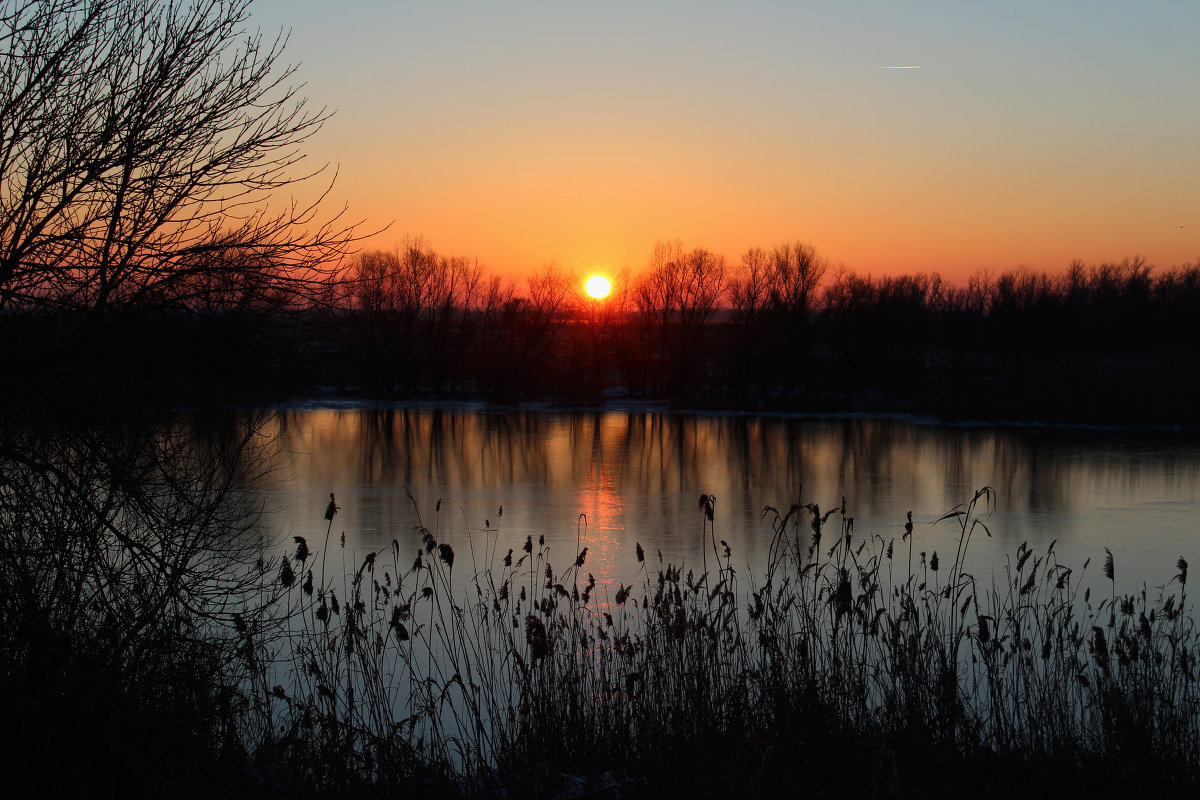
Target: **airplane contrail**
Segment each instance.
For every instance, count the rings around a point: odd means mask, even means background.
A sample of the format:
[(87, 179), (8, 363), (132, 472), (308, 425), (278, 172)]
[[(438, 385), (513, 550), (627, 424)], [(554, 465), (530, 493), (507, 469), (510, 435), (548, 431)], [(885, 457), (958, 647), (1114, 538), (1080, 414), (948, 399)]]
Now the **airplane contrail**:
[(903, 66), (886, 66), (878, 67), (878, 69), (897, 70), (906, 70), (919, 69), (923, 68), (919, 65), (905, 65)]

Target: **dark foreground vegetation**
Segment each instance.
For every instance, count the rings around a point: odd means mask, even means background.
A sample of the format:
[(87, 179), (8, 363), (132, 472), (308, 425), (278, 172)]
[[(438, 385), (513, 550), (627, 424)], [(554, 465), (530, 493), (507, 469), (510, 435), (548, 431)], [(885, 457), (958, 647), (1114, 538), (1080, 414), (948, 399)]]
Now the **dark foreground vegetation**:
[(328, 540), (272, 547), (256, 489), (270, 472), (273, 453), (249, 415), (159, 413), (165, 407), (205, 408), (329, 386), (377, 395), (589, 402), (616, 392), (692, 405), (825, 411), (866, 410), (1097, 422), (1192, 423), (1198, 388), (1194, 361), (1200, 264), (1157, 273), (1141, 261), (1069, 269), (1062, 277), (1018, 272), (951, 289), (935, 277), (869, 278), (831, 271), (806, 244), (748, 251), (735, 270), (714, 253), (667, 243), (605, 303), (582, 302), (566, 273), (547, 268), (519, 292), (467, 259), (440, 256), (420, 242), (349, 258), (361, 234), (299, 202), (268, 207), (303, 182), (299, 148), (326, 118), (297, 98), (277, 40), (246, 31), (248, 0), (0, 0), (0, 684), (5, 688), (5, 774), (46, 794), (284, 797), (796, 794), (878, 796), (1141, 791), (1194, 787), (1199, 763), (1197, 641), (1184, 564), (1162, 592), (1091, 596), (1072, 565), (1020, 548), (1002, 585), (976, 583), (961, 562), (990, 490), (942, 521), (963, 526), (958, 555), (923, 555), (912, 531), (897, 542), (856, 534), (845, 509), (802, 504), (767, 514), (774, 540), (769, 561), (743, 569), (711, 532), (712, 498), (701, 498), (704, 563), (674, 566), (648, 555), (638, 586), (594, 586), (584, 550), (555, 564), (539, 541), (511, 553), (453, 553), (432, 518), (420, 554), (387, 550), (346, 565), (331, 497)]
[[(285, 684), (272, 688), (261, 665), (255, 693), (260, 730), (275, 732), (257, 751), (282, 760), (303, 783), (366, 791), (398, 784), (473, 794), (650, 796), (685, 795), (952, 796), (965, 790), (995, 796), (1018, 783), (1044, 795), (1090, 788), (1104, 793), (1194, 786), (1200, 764), (1200, 678), (1196, 671), (1197, 634), (1186, 601), (1187, 563), (1160, 595), (1090, 597), (1077, 572), (1047, 553), (1017, 550), (1001, 585), (981, 585), (960, 566), (992, 492), (986, 488), (942, 519), (962, 533), (955, 558), (917, 553), (911, 523), (900, 541), (856, 536), (846, 509), (806, 504), (764, 513), (775, 532), (769, 562), (745, 573), (711, 531), (714, 498), (700, 496), (700, 533), (712, 551), (701, 566), (675, 567), (637, 548), (645, 578), (636, 586), (598, 587), (587, 573), (587, 550), (556, 571), (544, 546), (527, 538), (522, 548), (488, 562), (488, 552), (456, 554), (429, 530), (413, 563), (396, 548), (369, 555), (338, 587), (310, 578), (323, 572), (324, 556), (298, 540), (296, 552), (280, 558), (277, 577), (296, 624), (273, 651), (290, 667)], [(1111, 582), (1115, 565), (1107, 555), (1102, 574)]]
[(11, 728), (23, 734), (4, 753), (12, 768), (53, 777), (54, 789), (163, 795), (276, 797), (493, 796), (833, 795), (918, 797), (1008, 793), (1015, 784), (1034, 794), (1193, 789), (1200, 774), (1200, 646), (1182, 558), (1166, 588), (1118, 596), (1110, 554), (1090, 583), (1083, 567), (1019, 547), (999, 583), (977, 581), (962, 565), (994, 495), (986, 488), (938, 522), (960, 530), (957, 553), (925, 553), (911, 523), (897, 540), (857, 533), (847, 509), (805, 503), (763, 512), (773, 543), (766, 563), (742, 566), (712, 531), (713, 498), (701, 495), (696, 524), (706, 552), (701, 564), (666, 565), (649, 544), (637, 547), (643, 578), (632, 586), (597, 586), (589, 575), (587, 549), (556, 563), (543, 543), (517, 535), (510, 549), (493, 536), (460, 553), (439, 540), (440, 513), (431, 509), (418, 552), (401, 552), (397, 544), (350, 563), (338, 537), (336, 501), (331, 496), (325, 541), (266, 547), (245, 480), (260, 475), (270, 451), (246, 424), (199, 418), (147, 426), (40, 430), (36, 461), (9, 430), (0, 462), (5, 488), (0, 500), (0, 658)]

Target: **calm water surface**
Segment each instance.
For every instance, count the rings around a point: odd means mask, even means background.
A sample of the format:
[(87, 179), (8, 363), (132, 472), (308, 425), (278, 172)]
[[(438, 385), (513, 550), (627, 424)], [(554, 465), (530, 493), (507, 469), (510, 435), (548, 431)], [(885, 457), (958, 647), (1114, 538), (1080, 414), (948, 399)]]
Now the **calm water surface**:
[(554, 565), (564, 569), (573, 562), (577, 547), (589, 547), (585, 568), (601, 585), (640, 581), (635, 542), (656, 558), (702, 570), (704, 533), (698, 499), (702, 492), (716, 496), (716, 538), (729, 541), (736, 565), (759, 573), (773, 533), (762, 513), (765, 505), (785, 509), (798, 500), (832, 508), (844, 495), (856, 538), (877, 535), (900, 546), (906, 512), (913, 512), (916, 551), (937, 552), (945, 564), (952, 560), (959, 534), (953, 520), (931, 523), (986, 484), (997, 491), (996, 510), (983, 518), (993, 535), (975, 532), (966, 566), (980, 578), (1003, 581), (1005, 564), (1024, 540), (1040, 555), (1054, 541), (1060, 562), (1077, 568), (1091, 557), (1088, 575), (1098, 582), (1106, 546), (1114, 553), (1119, 590), (1161, 586), (1173, 576), (1179, 556), (1200, 568), (1200, 438), (1191, 434), (943, 426), (891, 420), (715, 416), (634, 411), (562, 412), (473, 409), (317, 408), (275, 412), (268, 428), (290, 452), (290, 462), (271, 492), (279, 537), (301, 535), (319, 549), (327, 532), (323, 512), (331, 491), (342, 509), (334, 521), (331, 558), (345, 533), (344, 559), (353, 568), (368, 551), (386, 551), (396, 539), (406, 567), (419, 548), (421, 523), (457, 551), (456, 573), (496, 566), (509, 547), (519, 552), (526, 536), (545, 536)]

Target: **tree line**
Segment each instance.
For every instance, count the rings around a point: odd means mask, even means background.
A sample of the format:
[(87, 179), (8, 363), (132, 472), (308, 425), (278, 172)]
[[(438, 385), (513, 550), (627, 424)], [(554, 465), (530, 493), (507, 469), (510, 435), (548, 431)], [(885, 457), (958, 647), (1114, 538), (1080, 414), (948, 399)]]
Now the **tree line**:
[(582, 276), (550, 264), (532, 276), (522, 291), (467, 259), (437, 256), (422, 240), (408, 240), (393, 252), (365, 251), (350, 263), (334, 326), (341, 346), (357, 354), (340, 380), (390, 397), (468, 392), (499, 400), (550, 398), (574, 403), (598, 398), (605, 390), (693, 405), (824, 411), (885, 410), (1008, 417), (1007, 402), (1019, 415), (1100, 421), (1122, 416), (1156, 422), (1182, 411), (1195, 391), (1192, 358), (1199, 343), (1193, 317), (1200, 304), (1200, 262), (1159, 271), (1142, 258), (1088, 265), (1076, 260), (1060, 273), (1022, 269), (978, 272), (960, 286), (935, 273), (871, 276), (833, 265), (810, 244), (794, 241), (748, 249), (736, 265), (720, 254), (674, 241), (658, 241), (642, 271), (617, 275), (611, 297), (597, 302), (581, 294)]
[[(285, 34), (270, 36), (250, 28), (250, 0), (3, 0), (0, 4), (0, 339), (13, 374), (32, 380), (54, 372), (61, 383), (83, 375), (120, 375), (112, 384), (140, 383), (145, 376), (163, 373), (174, 360), (204, 362), (215, 347), (236, 344), (248, 318), (322, 301), (338, 265), (358, 236), (354, 225), (321, 210), (320, 201), (328, 190), (320, 167), (307, 168), (302, 147), (330, 115), (307, 104), (294, 70), (283, 62)], [(20, 395), (28, 386), (8, 382)]]

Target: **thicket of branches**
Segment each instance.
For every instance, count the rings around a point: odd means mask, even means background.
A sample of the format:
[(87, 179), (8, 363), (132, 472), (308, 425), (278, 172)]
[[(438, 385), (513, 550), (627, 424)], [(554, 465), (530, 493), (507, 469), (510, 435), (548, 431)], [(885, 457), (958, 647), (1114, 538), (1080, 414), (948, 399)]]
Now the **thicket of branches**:
[(236, 753), (243, 737), (225, 724), (236, 713), (240, 633), (253, 613), (258, 502), (252, 492), (261, 477), (263, 442), (253, 425), (215, 429), (180, 415), (155, 416), (147, 390), (172, 378), (201, 384), (254, 354), (259, 319), (327, 300), (342, 255), (354, 239), (353, 227), (317, 215), (325, 183), (305, 202), (285, 196), (322, 171), (305, 169), (300, 149), (328, 115), (305, 104), (293, 71), (281, 62), (286, 36), (266, 37), (250, 28), (248, 0), (0, 0), (0, 348), (6, 363), (0, 385), (0, 665), (15, 742), (5, 749), (4, 765), (63, 793), (95, 789), (99, 775), (118, 775), (125, 794), (212, 794), (208, 766)]
[(342, 287), (342, 312), (332, 320), (331, 336), (354, 353), (357, 376), (372, 392), (388, 394), (429, 390), (443, 394), (470, 387), (504, 398), (522, 390), (537, 393), (547, 389), (543, 367), (553, 360), (565, 326), (579, 310), (571, 277), (557, 265), (548, 265), (528, 279), (525, 294), (519, 294), (516, 285), (488, 275), (475, 259), (437, 254), (422, 238), (409, 238), (391, 251), (364, 251), (354, 258)]
[(241, 702), (237, 687), (247, 678), (242, 628), (254, 623), (270, 596), (261, 591), (262, 571), (255, 565), (267, 539), (254, 489), (271, 468), (270, 445), (248, 418), (157, 417), (135, 410), (121, 418), (80, 408), (81, 419), (7, 420), (0, 437), (0, 675), (7, 692), (7, 717), (15, 733), (1, 762), (40, 781), (53, 774), (55, 792), (95, 792), (105, 786), (133, 795), (210, 795), (226, 789), (225, 764), (239, 760), (244, 739), (236, 723)]
[[(328, 112), (308, 106), (292, 69), (281, 62), (286, 36), (269, 37), (248, 27), (250, 0), (4, 0), (0, 5), (0, 310), (5, 350), (31, 365), (84, 352), (117, 363), (127, 339), (130, 324), (166, 310), (194, 315), (244, 315), (253, 310), (309, 304), (324, 293), (355, 233), (338, 218), (320, 218), (317, 205), (328, 187), (304, 188), (324, 170), (305, 168), (301, 146), (323, 125)], [(311, 197), (305, 202), (286, 195), (302, 189)]]

